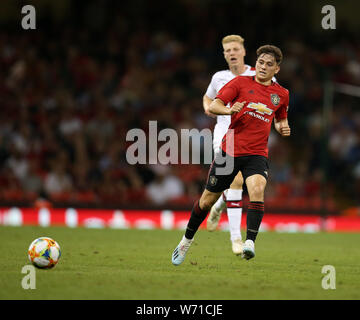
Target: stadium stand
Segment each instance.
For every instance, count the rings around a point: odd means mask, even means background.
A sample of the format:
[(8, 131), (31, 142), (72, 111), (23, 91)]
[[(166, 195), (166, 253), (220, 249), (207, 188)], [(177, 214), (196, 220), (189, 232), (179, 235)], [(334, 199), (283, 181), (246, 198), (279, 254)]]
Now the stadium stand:
[[(93, 1), (82, 11), (78, 2), (63, 1), (63, 8), (46, 8), (47, 17), (39, 15), (37, 30), (25, 32), (11, 22), (14, 27), (0, 30), (0, 202), (3, 206), (10, 205), (30, 206), (45, 198), (54, 206), (148, 208), (169, 207), (189, 208), (202, 190), (209, 165), (182, 165), (162, 166), (140, 165), (129, 166), (126, 160), (126, 149), (130, 143), (125, 141), (126, 134), (132, 127), (147, 130), (149, 120), (158, 120), (159, 128), (213, 128), (214, 120), (203, 114), (201, 99), (214, 72), (225, 67), (219, 42), (222, 36), (231, 33), (243, 34), (248, 53), (246, 63), (254, 64), (254, 51), (260, 44), (273, 43), (283, 48), (284, 60), (277, 80), (291, 91), (289, 119), (293, 134), (291, 139), (280, 139), (276, 133), (271, 133), (270, 142), (271, 176), (267, 192), (267, 207), (283, 210), (301, 210), (309, 212), (323, 208), (322, 187), (325, 174), (327, 189), (325, 209), (335, 212), (360, 204), (360, 111), (357, 100), (344, 96), (336, 98), (330, 125), (329, 146), (325, 164), (321, 151), (324, 145), (322, 114), (325, 79), (360, 86), (360, 37), (344, 28), (329, 35), (318, 35), (309, 20), (299, 20), (296, 7), (279, 0), (269, 13), (266, 2), (246, 1), (238, 14), (244, 19), (234, 19), (233, 11), (215, 1), (202, 1), (198, 6), (189, 1), (176, 1), (159, 20), (160, 4), (135, 1), (126, 7), (114, 1)], [(256, 32), (256, 21), (263, 21), (261, 34)], [(295, 24), (298, 28), (289, 34), (287, 30)], [(274, 21), (280, 22), (267, 28)]]

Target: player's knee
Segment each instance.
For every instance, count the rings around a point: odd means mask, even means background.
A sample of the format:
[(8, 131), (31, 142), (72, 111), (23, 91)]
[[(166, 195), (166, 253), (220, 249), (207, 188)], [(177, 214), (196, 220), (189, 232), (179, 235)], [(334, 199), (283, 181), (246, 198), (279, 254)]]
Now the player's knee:
[(241, 173), (238, 173), (234, 179), (231, 185), (230, 186), (231, 189), (242, 189), (243, 185), (243, 178)]
[(236, 177), (230, 186), (231, 189), (242, 189), (243, 185), (243, 179), (240, 177), (241, 178), (237, 177)]
[(218, 195), (213, 193), (207, 192), (201, 196), (201, 197), (199, 201), (199, 205), (202, 210), (205, 210), (210, 211), (211, 208), (216, 201), (218, 197)]
[(248, 190), (251, 202), (252, 201), (259, 201), (263, 199), (264, 197), (265, 185), (261, 184), (257, 184), (253, 186)]
[(199, 201), (199, 205), (202, 210), (210, 211), (209, 210), (211, 209), (212, 205), (209, 199), (208, 198), (202, 199), (202, 197)]

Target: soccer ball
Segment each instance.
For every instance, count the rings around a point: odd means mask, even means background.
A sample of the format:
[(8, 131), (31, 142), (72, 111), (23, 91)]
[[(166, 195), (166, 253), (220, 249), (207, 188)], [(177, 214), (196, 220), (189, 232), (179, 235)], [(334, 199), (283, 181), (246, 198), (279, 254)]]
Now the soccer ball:
[(59, 244), (54, 240), (48, 237), (41, 237), (34, 240), (30, 245), (28, 251), (28, 256), (31, 263), (38, 268), (53, 268), (58, 262), (61, 256), (61, 252)]

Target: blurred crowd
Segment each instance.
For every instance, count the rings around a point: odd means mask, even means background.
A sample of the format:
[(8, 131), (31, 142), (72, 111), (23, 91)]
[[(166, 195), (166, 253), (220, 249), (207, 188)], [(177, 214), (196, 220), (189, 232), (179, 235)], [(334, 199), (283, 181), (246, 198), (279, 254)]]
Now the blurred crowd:
[[(235, 25), (222, 29), (200, 22), (217, 16), (222, 24), (226, 12), (212, 6), (206, 12), (185, 1), (179, 3), (160, 24), (153, 19), (154, 9), (147, 14), (141, 11), (139, 19), (133, 19), (138, 12), (125, 12), (119, 8), (95, 9), (96, 19), (89, 16), (81, 22), (73, 20), (60, 26), (49, 26), (32, 31), (0, 31), (0, 200), (1, 204), (16, 203), (30, 204), (45, 198), (55, 205), (146, 207), (189, 207), (203, 190), (209, 165), (196, 164), (174, 165), (128, 165), (125, 152), (131, 143), (124, 138), (131, 128), (140, 128), (147, 132), (150, 119), (158, 121), (158, 129), (213, 128), (215, 120), (205, 115), (202, 106), (202, 98), (214, 72), (227, 68), (222, 56), (221, 37), (231, 33), (242, 34), (247, 50), (246, 63), (254, 65), (255, 59), (254, 52), (259, 45), (270, 42), (282, 47), (284, 58), (278, 78), (279, 83), (290, 90), (289, 122), (292, 129), (292, 138), (282, 139), (274, 130), (269, 138), (270, 178), (266, 193), (267, 206), (282, 209), (321, 209), (324, 204), (331, 210), (358, 204), (360, 189), (360, 117), (359, 98), (336, 94), (329, 124), (323, 123), (324, 81), (328, 80), (360, 86), (360, 38), (352, 37), (351, 33), (335, 34), (337, 41), (311, 40), (306, 32), (287, 35), (282, 31), (297, 13), (289, 11), (289, 21), (284, 21), (277, 37), (274, 28), (262, 34), (263, 39), (259, 39), (250, 24)], [(258, 21), (266, 13), (266, 9), (258, 11)], [(182, 18), (181, 22), (174, 20), (178, 13)], [(329, 136), (323, 134), (328, 126)]]

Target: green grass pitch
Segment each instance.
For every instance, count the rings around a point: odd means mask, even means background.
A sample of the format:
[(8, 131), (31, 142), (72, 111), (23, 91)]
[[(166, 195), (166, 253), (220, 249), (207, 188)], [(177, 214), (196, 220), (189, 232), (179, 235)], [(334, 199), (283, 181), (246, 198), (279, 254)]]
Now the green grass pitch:
[[(268, 232), (260, 233), (256, 245), (256, 257), (248, 262), (234, 255), (231, 250), (229, 233), (219, 231), (212, 233), (202, 230), (198, 232), (183, 264), (176, 267), (171, 264), (171, 253), (181, 239), (183, 231), (153, 230), (135, 230), (96, 229), (53, 227), (49, 228), (35, 227), (8, 227), (0, 226), (0, 299), (92, 299), (149, 300), (230, 300), (253, 299), (360, 299), (360, 234), (352, 233), (337, 233), (293, 234)], [(50, 270), (36, 270), (36, 289), (22, 289), (21, 282), (24, 276), (21, 272), (23, 266), (28, 264), (27, 251), (29, 245), (36, 237), (47, 236), (54, 238), (61, 246), (62, 256), (57, 266)], [(336, 289), (323, 289), (321, 285), (324, 275), (321, 268), (325, 265), (333, 265), (336, 271)]]

